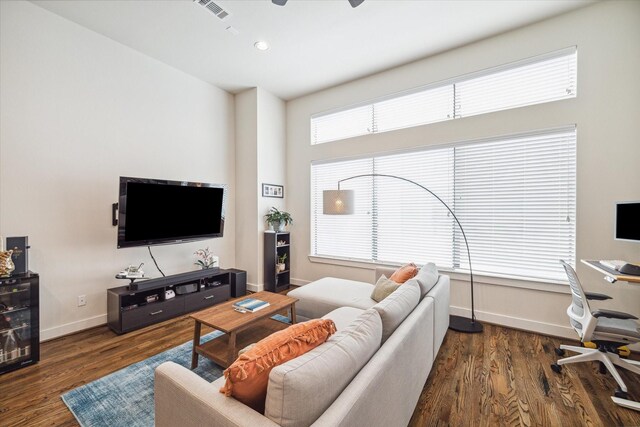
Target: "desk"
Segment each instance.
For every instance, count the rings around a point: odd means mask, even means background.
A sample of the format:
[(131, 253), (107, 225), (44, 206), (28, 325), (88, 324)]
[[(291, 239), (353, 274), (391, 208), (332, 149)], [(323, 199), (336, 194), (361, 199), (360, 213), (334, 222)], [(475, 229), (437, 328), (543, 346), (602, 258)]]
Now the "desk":
[(593, 260), (586, 260), (582, 259), (581, 262), (601, 273), (605, 275), (607, 280), (612, 283), (616, 281), (624, 281), (632, 283), (636, 283), (640, 284), (640, 276), (634, 276), (621, 274), (617, 271), (609, 268), (603, 265), (599, 261)]

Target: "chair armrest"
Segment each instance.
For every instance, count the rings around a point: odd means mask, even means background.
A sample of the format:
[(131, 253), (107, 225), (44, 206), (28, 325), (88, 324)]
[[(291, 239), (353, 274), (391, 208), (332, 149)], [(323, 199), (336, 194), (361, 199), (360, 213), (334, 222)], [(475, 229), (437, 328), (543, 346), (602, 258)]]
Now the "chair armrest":
[(210, 383), (188, 369), (173, 362), (165, 362), (156, 368), (154, 388), (155, 408), (155, 427), (201, 427), (205, 426), (228, 427), (248, 426), (277, 427), (275, 423), (261, 414), (231, 397), (225, 397), (219, 390), (225, 380), (222, 378)]
[(627, 319), (632, 319), (636, 320), (639, 318), (627, 313), (604, 309), (600, 309), (592, 312), (593, 317), (597, 318), (602, 317), (609, 318), (622, 319), (626, 320)]
[(605, 300), (612, 299), (610, 296), (603, 294), (591, 292), (584, 292), (587, 299), (588, 300)]

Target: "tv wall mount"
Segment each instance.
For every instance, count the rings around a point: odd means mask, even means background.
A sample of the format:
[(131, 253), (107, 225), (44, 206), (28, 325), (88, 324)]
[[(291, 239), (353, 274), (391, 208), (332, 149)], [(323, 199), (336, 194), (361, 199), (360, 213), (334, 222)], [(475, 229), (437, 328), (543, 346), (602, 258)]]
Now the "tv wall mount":
[(118, 224), (118, 220), (117, 216), (118, 210), (118, 203), (113, 203), (112, 206), (112, 224), (113, 226), (117, 226)]

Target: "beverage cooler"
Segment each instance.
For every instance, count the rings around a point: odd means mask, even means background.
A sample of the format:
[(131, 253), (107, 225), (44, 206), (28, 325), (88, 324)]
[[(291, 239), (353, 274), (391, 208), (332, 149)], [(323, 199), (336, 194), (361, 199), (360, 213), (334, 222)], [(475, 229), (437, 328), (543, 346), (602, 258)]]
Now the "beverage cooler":
[(0, 277), (0, 374), (36, 363), (39, 359), (39, 277), (37, 273), (28, 272), (21, 274), (15, 274), (8, 277)]

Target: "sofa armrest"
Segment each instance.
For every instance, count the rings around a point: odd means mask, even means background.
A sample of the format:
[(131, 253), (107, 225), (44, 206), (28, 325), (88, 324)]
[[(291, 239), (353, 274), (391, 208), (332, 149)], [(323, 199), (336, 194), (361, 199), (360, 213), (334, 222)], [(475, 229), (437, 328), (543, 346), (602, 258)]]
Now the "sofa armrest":
[(156, 368), (154, 389), (155, 393), (155, 426), (160, 427), (190, 427), (213, 426), (222, 427), (253, 426), (278, 427), (275, 423), (232, 397), (226, 397), (218, 391), (224, 382), (224, 377), (210, 383), (188, 369), (173, 362), (165, 362)]
[(375, 279), (373, 284), (375, 284), (382, 275), (385, 275), (388, 279), (396, 270), (395, 268), (385, 267), (376, 267), (375, 272)]

